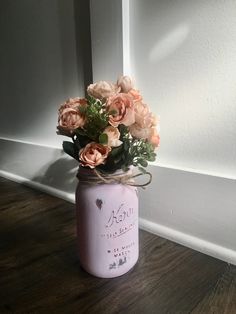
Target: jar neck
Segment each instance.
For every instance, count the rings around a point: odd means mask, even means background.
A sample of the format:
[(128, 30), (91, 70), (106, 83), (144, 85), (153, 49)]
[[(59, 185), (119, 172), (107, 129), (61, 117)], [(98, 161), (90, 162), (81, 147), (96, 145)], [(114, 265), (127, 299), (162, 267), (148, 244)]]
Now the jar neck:
[[(117, 169), (116, 171), (112, 172), (101, 172), (104, 173), (106, 176), (106, 174), (112, 177), (112, 176), (116, 176), (131, 175), (133, 172), (133, 166), (130, 166), (128, 171), (125, 171), (121, 169)], [(86, 168), (82, 166), (80, 166), (78, 170), (78, 174), (83, 176), (94, 177), (92, 176), (97, 177), (97, 175), (94, 170), (95, 169)], [(98, 171), (100, 172), (99, 169)]]
[(80, 167), (77, 176), (78, 179), (81, 184), (97, 185), (98, 184), (128, 184), (133, 183), (133, 172), (131, 168), (127, 171), (123, 171), (122, 169), (119, 169), (113, 173), (105, 173), (100, 172), (96, 169), (89, 169)]

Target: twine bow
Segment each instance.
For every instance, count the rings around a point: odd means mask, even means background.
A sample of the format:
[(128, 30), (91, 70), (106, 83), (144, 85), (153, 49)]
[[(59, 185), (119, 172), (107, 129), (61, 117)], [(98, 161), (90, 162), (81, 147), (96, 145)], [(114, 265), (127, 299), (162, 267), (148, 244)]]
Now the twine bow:
[[(100, 173), (97, 169), (93, 169), (93, 174), (94, 172), (95, 176), (91, 176), (78, 172), (77, 177), (81, 183), (90, 185), (105, 184), (110, 184), (115, 183), (132, 186), (136, 187), (140, 187), (144, 189), (145, 189), (145, 187), (151, 183), (152, 179), (152, 174), (149, 172), (144, 172), (146, 173), (141, 172), (137, 174), (128, 174), (126, 173), (117, 175), (109, 174), (105, 174), (101, 172)], [(145, 176), (146, 175), (149, 177), (147, 182), (146, 182), (142, 184), (136, 184), (134, 180), (136, 178), (141, 176)]]

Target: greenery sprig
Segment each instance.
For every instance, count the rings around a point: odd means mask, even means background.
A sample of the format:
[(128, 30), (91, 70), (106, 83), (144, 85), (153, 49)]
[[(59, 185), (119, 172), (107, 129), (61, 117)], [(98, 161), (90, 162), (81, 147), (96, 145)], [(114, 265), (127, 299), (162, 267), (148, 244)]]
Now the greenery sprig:
[(87, 97), (88, 104), (87, 106), (79, 107), (80, 113), (86, 116), (86, 124), (82, 127), (84, 128), (79, 128), (76, 130), (76, 134), (85, 137), (89, 138), (90, 140), (97, 141), (102, 132), (108, 124), (109, 114), (105, 109), (105, 105), (102, 101), (91, 96)]

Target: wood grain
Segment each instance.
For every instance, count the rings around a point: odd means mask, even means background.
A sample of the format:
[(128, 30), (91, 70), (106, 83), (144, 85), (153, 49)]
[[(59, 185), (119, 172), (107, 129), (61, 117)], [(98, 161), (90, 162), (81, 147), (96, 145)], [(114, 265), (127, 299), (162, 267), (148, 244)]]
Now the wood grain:
[(232, 314), (236, 313), (236, 267), (143, 231), (140, 231), (140, 256), (138, 264), (126, 275), (113, 279), (101, 279), (90, 276), (80, 268), (79, 261), (76, 254), (75, 219), (74, 205), (16, 183), (0, 178), (0, 299), (0, 313), (67, 313), (94, 313), (98, 314), (123, 313), (143, 313), (148, 314), (155, 313), (207, 313)]

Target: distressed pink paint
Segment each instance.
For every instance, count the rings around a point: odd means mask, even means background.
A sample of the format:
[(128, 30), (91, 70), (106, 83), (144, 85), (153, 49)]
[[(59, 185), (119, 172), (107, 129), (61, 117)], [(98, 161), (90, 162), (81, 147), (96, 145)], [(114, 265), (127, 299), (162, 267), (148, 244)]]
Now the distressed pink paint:
[(78, 245), (79, 257), (81, 265), (86, 271), (95, 276), (105, 278), (110, 278), (122, 275), (129, 271), (136, 263), (138, 259), (139, 250), (138, 227), (138, 205), (137, 188), (131, 186), (119, 184), (107, 184), (91, 185), (79, 183), (77, 188), (76, 195), (77, 228), (78, 240)]

